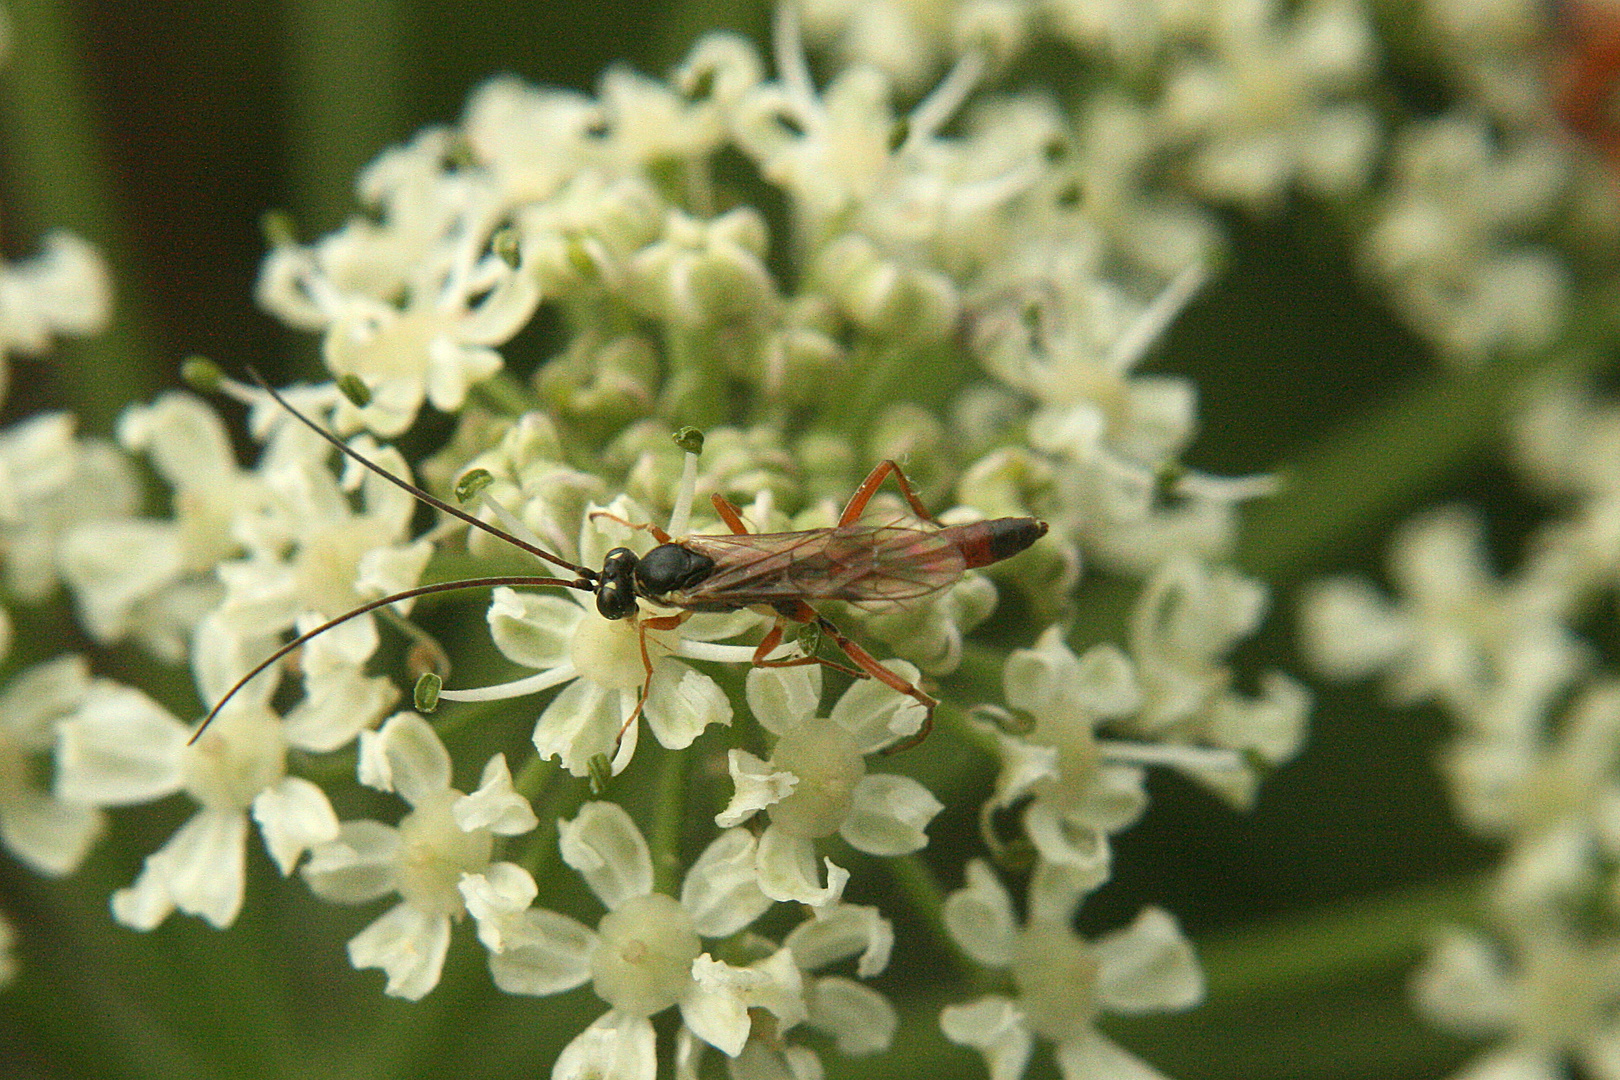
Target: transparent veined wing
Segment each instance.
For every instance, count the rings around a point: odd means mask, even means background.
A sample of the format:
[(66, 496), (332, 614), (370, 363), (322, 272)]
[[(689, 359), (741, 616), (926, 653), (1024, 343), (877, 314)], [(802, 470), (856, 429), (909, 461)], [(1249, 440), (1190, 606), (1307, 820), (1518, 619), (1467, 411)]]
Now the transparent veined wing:
[(793, 599), (832, 599), (859, 603), (905, 601), (925, 596), (957, 581), (966, 569), (963, 554), (948, 536), (939, 531), (895, 525), (856, 525), (796, 532), (683, 537), (679, 542), (715, 561), (715, 570), (683, 595), (686, 602), (750, 604)]

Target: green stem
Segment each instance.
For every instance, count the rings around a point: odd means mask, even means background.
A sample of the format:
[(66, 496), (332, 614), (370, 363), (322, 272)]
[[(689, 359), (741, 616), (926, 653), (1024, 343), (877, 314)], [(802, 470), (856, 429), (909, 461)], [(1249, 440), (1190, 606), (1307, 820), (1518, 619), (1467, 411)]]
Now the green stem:
[(1450, 472), (1462, 466), (1483, 447), (1502, 438), (1503, 424), (1535, 384), (1556, 372), (1587, 373), (1612, 359), (1604, 339), (1611, 331), (1608, 300), (1587, 295), (1570, 304), (1573, 311), (1598, 311), (1598, 317), (1572, 328), (1558, 346), (1543, 353), (1505, 358), (1467, 372), (1446, 371), (1426, 376), (1278, 470), (1286, 486), (1278, 496), (1247, 507), (1236, 562), (1263, 579), (1304, 576), (1341, 557), (1343, 540), (1434, 494)]
[(915, 914), (928, 931), (934, 947), (954, 962), (956, 978), (971, 983), (976, 982), (983, 970), (965, 953), (946, 930), (943, 917), (944, 890), (932, 869), (919, 854), (915, 853), (881, 861), (899, 888)]
[[(544, 793), (545, 797), (535, 809), (540, 824), (529, 837), (517, 862), (543, 886), (555, 870), (560, 857), (557, 840), (557, 822), (576, 813), (587, 792), (584, 782), (566, 782), (559, 765), (553, 772), (555, 780)], [(518, 790), (526, 794), (533, 788), (535, 772), (546, 767), (548, 759), (541, 759), (537, 754), (521, 770), (514, 783)]]
[(676, 896), (680, 883), (681, 859), (680, 845), (686, 801), (686, 771), (689, 752), (680, 750), (666, 750), (662, 753), (657, 782), (657, 797), (649, 837), (649, 841), (655, 877), (655, 891)]
[(1324, 906), (1303, 914), (1277, 918), (1199, 943), (1199, 951), (1207, 976), (1210, 1002), (1266, 994), (1298, 993), (1351, 982), (1390, 968), (1409, 966), (1418, 960), (1439, 926), (1448, 923), (1475, 921), (1479, 918), (1481, 881), (1469, 878), (1411, 887)]
[(124, 208), (114, 196), (107, 151), (100, 136), (78, 44), (83, 38), (75, 19), (79, 6), (52, 0), (18, 0), (7, 5), (17, 46), (0, 75), (0, 134), (6, 149), (8, 192), (19, 212), (15, 231), (38, 235), (55, 228), (68, 229), (98, 246), (115, 278), (114, 319), (106, 331), (92, 338), (67, 340), (52, 352), (50, 367), (63, 405), (76, 413), (86, 431), (109, 432), (118, 413), (128, 402), (149, 398), (161, 383), (157, 375), (160, 362), (150, 339), (148, 284), (140, 279)]
[(408, 83), (407, 60), (400, 36), (397, 5), (390, 0), (294, 0), (287, 7), (289, 49), (286, 55), (287, 149), (298, 217), (306, 229), (318, 232), (339, 226), (354, 203), (354, 175), (383, 147), (401, 138), (408, 127), (401, 109)]

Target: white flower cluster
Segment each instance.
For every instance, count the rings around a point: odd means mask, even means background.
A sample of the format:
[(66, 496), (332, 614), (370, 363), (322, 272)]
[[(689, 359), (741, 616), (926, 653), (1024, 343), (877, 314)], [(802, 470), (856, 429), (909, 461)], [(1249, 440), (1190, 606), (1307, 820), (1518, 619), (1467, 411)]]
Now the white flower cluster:
[(16, 263), (0, 265), (0, 398), (4, 398), (9, 379), (9, 358), (15, 355), (34, 356), (45, 352), (57, 336), (86, 336), (103, 330), (110, 316), (112, 301), (111, 282), (100, 254), (85, 240), (63, 231), (53, 231), (42, 238), (43, 250), (36, 256)]
[(1516, 433), (1521, 471), (1533, 483), (1569, 506), (1534, 534), (1515, 573), (1497, 574), (1486, 553), (1481, 520), (1460, 509), (1435, 512), (1409, 524), (1395, 543), (1389, 572), (1399, 594), (1392, 600), (1357, 578), (1320, 583), (1303, 609), (1304, 642), (1321, 670), (1339, 679), (1381, 675), (1392, 697), (1402, 703), (1437, 702), (1455, 726), (1442, 766), (1463, 823), (1505, 849), (1487, 897), (1493, 933), (1450, 930), (1435, 947), (1414, 988), (1420, 1006), (1436, 1021), (1463, 1034), (1502, 1040), (1468, 1075), (1551, 1076), (1570, 1065), (1594, 1075), (1612, 1075), (1620, 1065), (1620, 876), (1620, 686), (1574, 623), (1620, 584), (1620, 410), (1570, 385), (1545, 390), (1522, 415)]
[[(494, 79), (475, 93), (463, 121), (384, 153), (359, 179), (366, 213), (310, 245), (281, 241), (264, 262), (259, 301), (290, 324), (318, 333), (332, 382), (272, 392), (219, 377), (209, 387), (247, 407), (258, 460), (243, 467), (210, 404), (176, 392), (124, 413), (114, 447), (76, 440), (65, 417), (43, 417), (1, 433), (1, 555), (10, 596), (37, 600), (63, 581), (94, 643), (131, 642), (164, 664), (189, 667), (197, 702), (167, 705), (63, 657), (14, 676), (0, 744), (0, 842), (47, 874), (71, 871), (99, 833), (103, 810), (185, 796), (194, 812), (111, 903), (120, 923), (150, 930), (177, 910), (227, 927), (243, 905), (251, 820), (277, 868), (333, 903), (394, 902), (348, 944), (352, 964), (385, 972), (387, 993), (417, 1000), (437, 986), (456, 924), (471, 915), (497, 987), (542, 996), (590, 984), (608, 1010), (567, 1046), (553, 1076), (655, 1076), (654, 1016), (678, 1009), (677, 1074), (695, 1077), (705, 1045), (723, 1052), (733, 1076), (820, 1076), (820, 1060), (797, 1032), (816, 1028), (848, 1055), (885, 1050), (898, 1027), (894, 1006), (863, 982), (886, 968), (893, 934), (883, 912), (844, 900), (853, 851), (891, 860), (921, 852), (942, 802), (921, 782), (877, 763), (927, 732), (991, 751), (1002, 769), (981, 810), (986, 841), (1011, 869), (1029, 851), (1026, 904), (978, 860), (943, 906), (946, 927), (971, 961), (1008, 974), (1016, 991), (946, 1008), (945, 1035), (984, 1053), (997, 1080), (1021, 1075), (1037, 1037), (1052, 1044), (1067, 1079), (1150, 1073), (1092, 1028), (1097, 1014), (1186, 1008), (1202, 997), (1202, 975), (1173, 917), (1152, 907), (1118, 933), (1084, 941), (1069, 920), (1110, 872), (1110, 839), (1146, 809), (1145, 768), (1172, 767), (1247, 807), (1262, 771), (1291, 757), (1302, 742), (1308, 695), (1283, 674), (1237, 686), (1226, 657), (1265, 617), (1266, 588), (1224, 566), (1240, 501), (1269, 491), (1266, 478), (1223, 480), (1179, 465), (1197, 425), (1190, 382), (1136, 369), (1202, 281), (1215, 220), (1194, 199), (1268, 206), (1295, 184), (1338, 195), (1360, 186), (1373, 125), (1347, 96), (1366, 72), (1372, 47), (1354, 6), (1237, 4), (1187, 30), (1158, 111), (1104, 95), (1073, 119), (1050, 97), (985, 93), (980, 84), (1021, 42), (1027, 11), (991, 0), (955, 9), (936, 56), (950, 68), (909, 112), (895, 112), (894, 83), (923, 76), (882, 65), (870, 30), (844, 34), (853, 61), (816, 86), (791, 7), (777, 17), (774, 70), (742, 39), (705, 37), (667, 84), (614, 69), (593, 97)], [(649, 551), (656, 538), (802, 530), (784, 551), (740, 555), (774, 566), (839, 523), (839, 503), (883, 459), (906, 461), (909, 506), (872, 491), (865, 524), (928, 542), (919, 497), (951, 528), (1000, 517), (1041, 519), (1051, 529), (1014, 559), (969, 558), (966, 542), (937, 582), (907, 563), (908, 545), (842, 549), (809, 572), (854, 583), (817, 618), (794, 592), (733, 612), (726, 594), (615, 619), (595, 585), (610, 549)], [(442, 586), (450, 564), (484, 568), (492, 644), (516, 671), (504, 683), (443, 690), (446, 702), (513, 701), (534, 749), (523, 761), (485, 755), (475, 790), (456, 788), (455, 740), (398, 703), (384, 643), (403, 630), (414, 670), (443, 664), (411, 602)], [(575, 799), (554, 822), (535, 814), (542, 776), (609, 787), (637, 756), (643, 723), (663, 755), (700, 755), (733, 791), (677, 888), (660, 878), (679, 857), (614, 803)], [(1085, 564), (1140, 583), (1124, 642), (1071, 649), (1072, 592)], [(952, 689), (936, 719), (928, 706), (1007, 590), (1032, 618), (1002, 636), (1034, 644), (995, 657), (1003, 683)], [(360, 459), (441, 492), (479, 490), (476, 515), (551, 563), (517, 574), (512, 546), (447, 515), (420, 532), (414, 497)], [(719, 162), (740, 156), (786, 198), (787, 236), (750, 206), (724, 208)], [(354, 753), (356, 782), (405, 801), (396, 821), (338, 819), (329, 754)], [(547, 906), (551, 828), (557, 849), (607, 911), (593, 926)], [(542, 304), (567, 341), (527, 382), (505, 372)], [(415, 466), (389, 445), (431, 407), (457, 424), (440, 454)], [(806, 7), (819, 32), (901, 17), (897, 8)], [(142, 456), (173, 494), (163, 513), (140, 514), (129, 456)], [(803, 918), (775, 939), (752, 927), (786, 903)], [(1171, 156), (1187, 165), (1179, 192), (1140, 168)], [(701, 460), (667, 437), (685, 422), (707, 428)], [(859, 676), (827, 706), (821, 665)], [(926, 580), (899, 605), (877, 586)], [(55, 759), (49, 792), (32, 779), (44, 755)], [(353, 453), (341, 458), (293, 409)]]

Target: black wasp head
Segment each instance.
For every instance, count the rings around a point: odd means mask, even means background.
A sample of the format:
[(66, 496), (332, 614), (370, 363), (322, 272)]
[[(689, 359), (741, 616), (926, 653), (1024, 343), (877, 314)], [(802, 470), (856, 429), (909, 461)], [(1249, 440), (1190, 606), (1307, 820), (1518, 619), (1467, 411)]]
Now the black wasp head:
[(611, 620), (623, 619), (633, 615), (638, 611), (635, 586), (635, 571), (637, 556), (628, 548), (621, 547), (610, 550), (606, 555), (596, 588), (596, 603), (599, 613), (605, 618)]

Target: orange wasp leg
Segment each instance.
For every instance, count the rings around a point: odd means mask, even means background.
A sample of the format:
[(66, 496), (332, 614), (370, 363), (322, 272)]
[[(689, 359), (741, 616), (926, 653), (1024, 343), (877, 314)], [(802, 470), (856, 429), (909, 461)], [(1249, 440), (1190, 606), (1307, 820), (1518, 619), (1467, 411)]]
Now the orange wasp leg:
[(672, 538), (665, 530), (653, 523), (634, 523), (607, 511), (598, 510), (593, 512), (589, 515), (592, 521), (600, 519), (605, 519), (615, 522), (632, 530), (649, 532), (660, 544), (669, 543)]
[[(807, 603), (801, 600), (779, 606), (775, 624), (756, 649), (752, 662), (756, 667), (787, 667), (816, 663), (858, 678), (871, 677), (921, 703), (925, 709), (924, 722), (916, 734), (883, 752), (887, 754), (909, 749), (921, 743), (932, 730), (934, 708), (940, 703), (913, 684), (890, 671)], [(765, 658), (782, 640), (786, 621), (804, 624), (815, 623), (860, 670), (814, 655), (771, 660)], [(859, 518), (876, 489), (889, 474), (893, 473), (912, 507), (924, 519), (932, 521), (897, 464), (885, 459), (867, 478), (851, 499), (840, 521), (841, 526)], [(737, 508), (716, 493), (712, 498), (716, 511), (735, 534), (748, 534)]]
[(625, 733), (639, 718), (648, 699), (654, 672), (646, 642), (646, 636), (649, 629), (659, 631), (674, 630), (690, 618), (693, 612), (683, 611), (673, 615), (635, 619), (638, 634), (640, 655), (643, 662), (645, 674), (644, 683), (635, 708), (622, 725), (615, 741), (616, 749)]
[(842, 514), (838, 523), (840, 527), (852, 525), (861, 518), (870, 500), (884, 479), (892, 474), (914, 513), (922, 520), (934, 524), (938, 524), (917, 495), (899, 465), (893, 459), (886, 459), (876, 466), (851, 497)]

